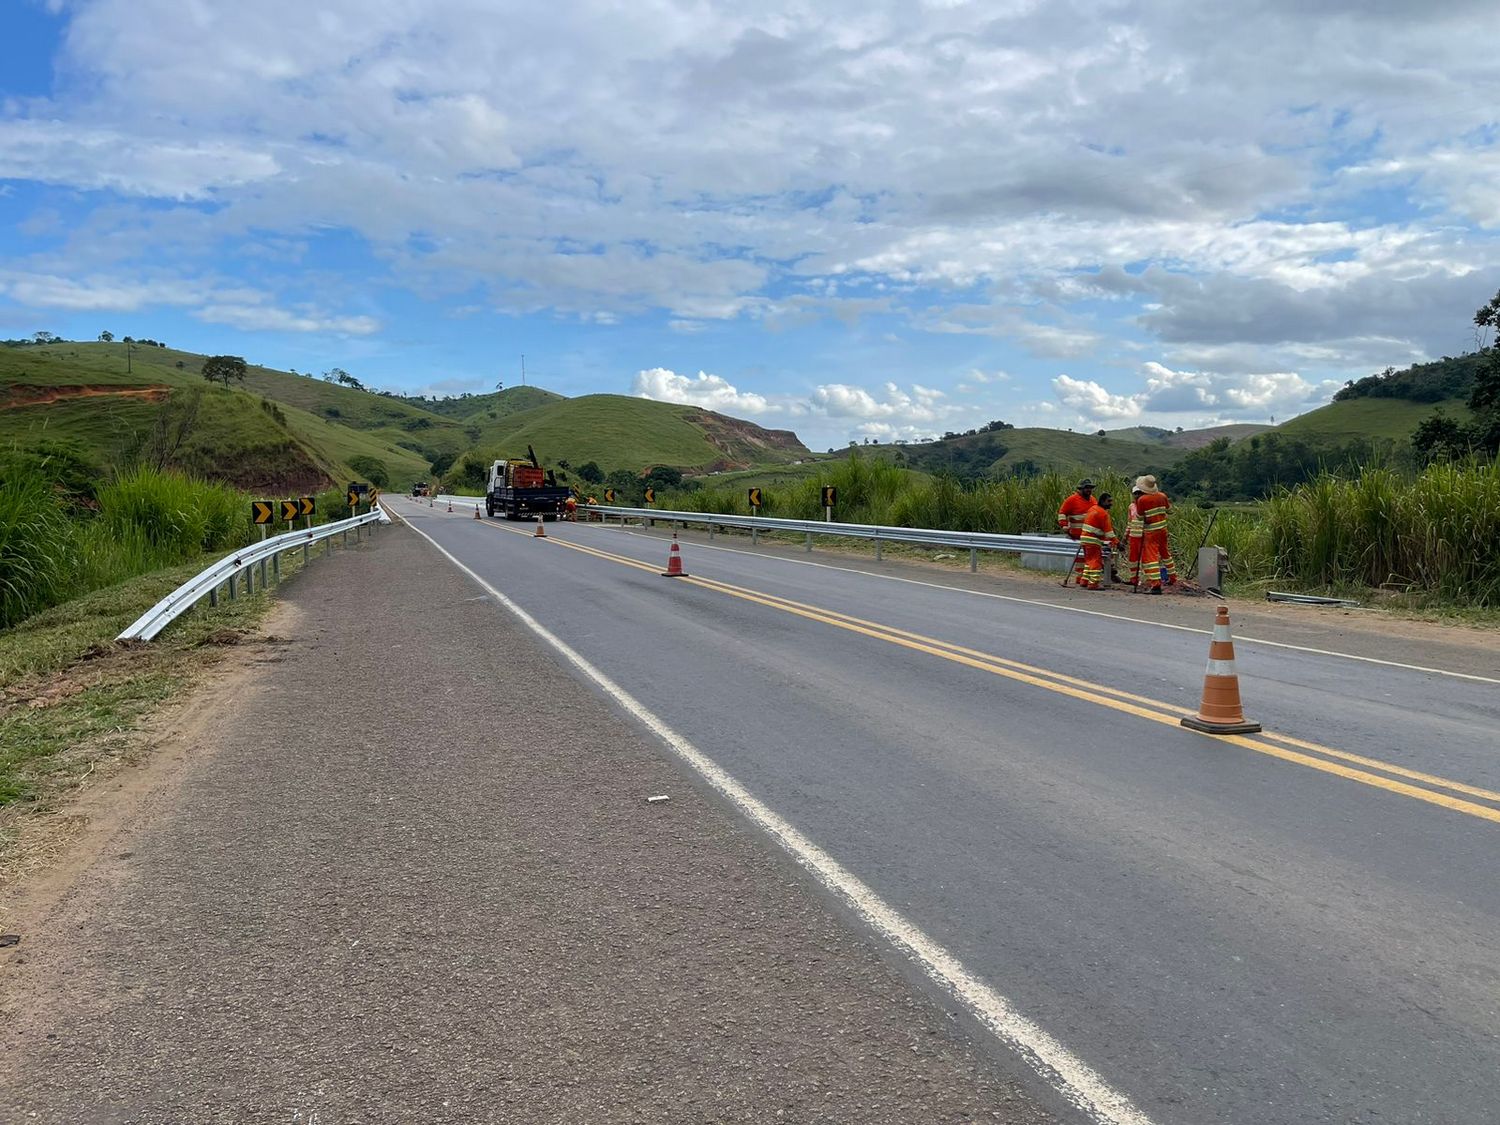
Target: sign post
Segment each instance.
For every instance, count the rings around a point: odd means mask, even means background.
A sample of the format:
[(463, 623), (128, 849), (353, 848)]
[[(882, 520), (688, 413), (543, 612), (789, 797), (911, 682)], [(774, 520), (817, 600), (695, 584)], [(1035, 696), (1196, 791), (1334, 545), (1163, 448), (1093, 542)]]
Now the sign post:
[[(298, 501), (300, 514), (305, 517), (305, 528), (310, 531), (313, 525), (312, 519), (316, 505), (315, 498), (311, 496), (301, 496)], [(310, 550), (309, 543), (305, 541), (303, 547), (304, 565), (309, 561)]]
[(836, 487), (824, 485), (821, 490), (822, 498), (822, 503), (825, 508), (825, 522), (832, 522), (832, 510), (836, 503)]

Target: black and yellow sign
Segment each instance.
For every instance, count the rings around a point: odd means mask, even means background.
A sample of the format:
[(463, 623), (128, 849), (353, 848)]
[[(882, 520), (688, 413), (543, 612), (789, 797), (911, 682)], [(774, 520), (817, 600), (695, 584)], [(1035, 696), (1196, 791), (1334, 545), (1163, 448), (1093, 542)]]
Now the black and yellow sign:
[(274, 507), (273, 501), (252, 501), (252, 514), (253, 522), (257, 525), (264, 525), (272, 522)]
[(826, 508), (830, 508), (836, 505), (836, 486), (822, 486), (821, 492), (822, 498), (821, 503)]
[(304, 517), (313, 515), (315, 511), (315, 498), (311, 496), (303, 496), (298, 499), (299, 511), (299, 515)]
[(614, 504), (616, 497), (615, 490), (612, 488), (607, 488), (604, 493), (606, 504)]
[(348, 504), (351, 509), (356, 509), (359, 503), (360, 495), (357, 491), (350, 490), (347, 495), (347, 500)]
[(654, 488), (647, 487), (645, 491), (645, 501), (648, 505), (654, 503), (655, 499), (655, 495)]
[(295, 521), (298, 517), (300, 509), (299, 501), (293, 500), (284, 500), (280, 502), (281, 504), (281, 520), (289, 522)]
[(748, 495), (749, 505), (755, 509), (759, 509), (762, 505), (762, 490), (759, 488), (752, 488), (748, 489)]

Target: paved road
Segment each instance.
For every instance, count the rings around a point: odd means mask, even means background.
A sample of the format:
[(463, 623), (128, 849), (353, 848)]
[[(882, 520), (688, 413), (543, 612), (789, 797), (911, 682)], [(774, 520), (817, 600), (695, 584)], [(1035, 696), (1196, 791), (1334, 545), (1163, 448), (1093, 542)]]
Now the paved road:
[(131, 1125), (426, 1123), (961, 1122), (1044, 1125), (1052, 1121), (953, 1016), (911, 987), (892, 958), (857, 934), (777, 849), (770, 848), (608, 703), (572, 680), (552, 652), (409, 530), (395, 527), (302, 573), (285, 591), (292, 612), (272, 624), (284, 640), (246, 645), (242, 670), (197, 697), (153, 762), (98, 789), (92, 810), (100, 817), (63, 869), (19, 902), (0, 898), (0, 932), (21, 932), (21, 944), (0, 949), (0, 1123)]
[(1159, 1125), (1495, 1121), (1500, 1060), (1500, 695), (1497, 684), (1289, 649), (1242, 645), (1238, 653), (1246, 705), (1268, 736), (1217, 742), (1175, 725), (1196, 704), (1207, 647), (1203, 635), (805, 565), (740, 549), (688, 548), (689, 581), (661, 579), (661, 539), (598, 525), (550, 525), (544, 542), (518, 528), (406, 504), (399, 511), (761, 800)]

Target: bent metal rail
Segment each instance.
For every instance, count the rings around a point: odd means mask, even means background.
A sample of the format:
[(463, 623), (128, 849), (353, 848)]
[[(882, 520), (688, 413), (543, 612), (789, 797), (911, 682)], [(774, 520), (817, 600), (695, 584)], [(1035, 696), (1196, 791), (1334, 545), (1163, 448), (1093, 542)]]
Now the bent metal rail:
[(390, 517), (377, 506), (366, 514), (308, 529), (296, 530), (273, 536), (235, 552), (213, 564), (159, 601), (120, 634), (116, 640), (151, 640), (169, 624), (193, 605), (225, 584), (234, 582), (255, 564), (279, 555), (286, 551), (304, 547), (366, 525), (391, 522)]

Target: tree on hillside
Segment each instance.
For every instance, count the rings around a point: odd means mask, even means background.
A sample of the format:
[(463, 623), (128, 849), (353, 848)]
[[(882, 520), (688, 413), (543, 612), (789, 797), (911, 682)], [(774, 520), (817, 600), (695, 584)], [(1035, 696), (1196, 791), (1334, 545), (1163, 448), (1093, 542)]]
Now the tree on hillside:
[(139, 454), (140, 461), (158, 471), (164, 470), (174, 463), (178, 454), (196, 428), (202, 403), (203, 392), (201, 387), (195, 387), (169, 396), (158, 408), (151, 430), (146, 436)]
[(227, 388), (233, 380), (243, 383), (247, 372), (247, 365), (242, 357), (223, 355), (208, 357), (204, 362), (200, 372), (208, 382), (221, 382)]
[(586, 482), (596, 484), (604, 481), (604, 473), (595, 461), (589, 460), (576, 470), (580, 478)]
[(1478, 364), (1474, 371), (1468, 402), (1474, 421), (1464, 426), (1438, 412), (1424, 421), (1412, 435), (1411, 442), (1418, 455), (1427, 461), (1450, 460), (1474, 452), (1493, 456), (1500, 451), (1500, 347), (1493, 335), (1500, 326), (1500, 291), (1473, 316), (1478, 346)]
[(101, 332), (98, 337), (99, 341), (108, 343), (114, 341), (114, 334), (111, 332), (106, 330)]
[(33, 334), (33, 338), (36, 344), (42, 345), (62, 342), (62, 338), (48, 331), (40, 331)]

